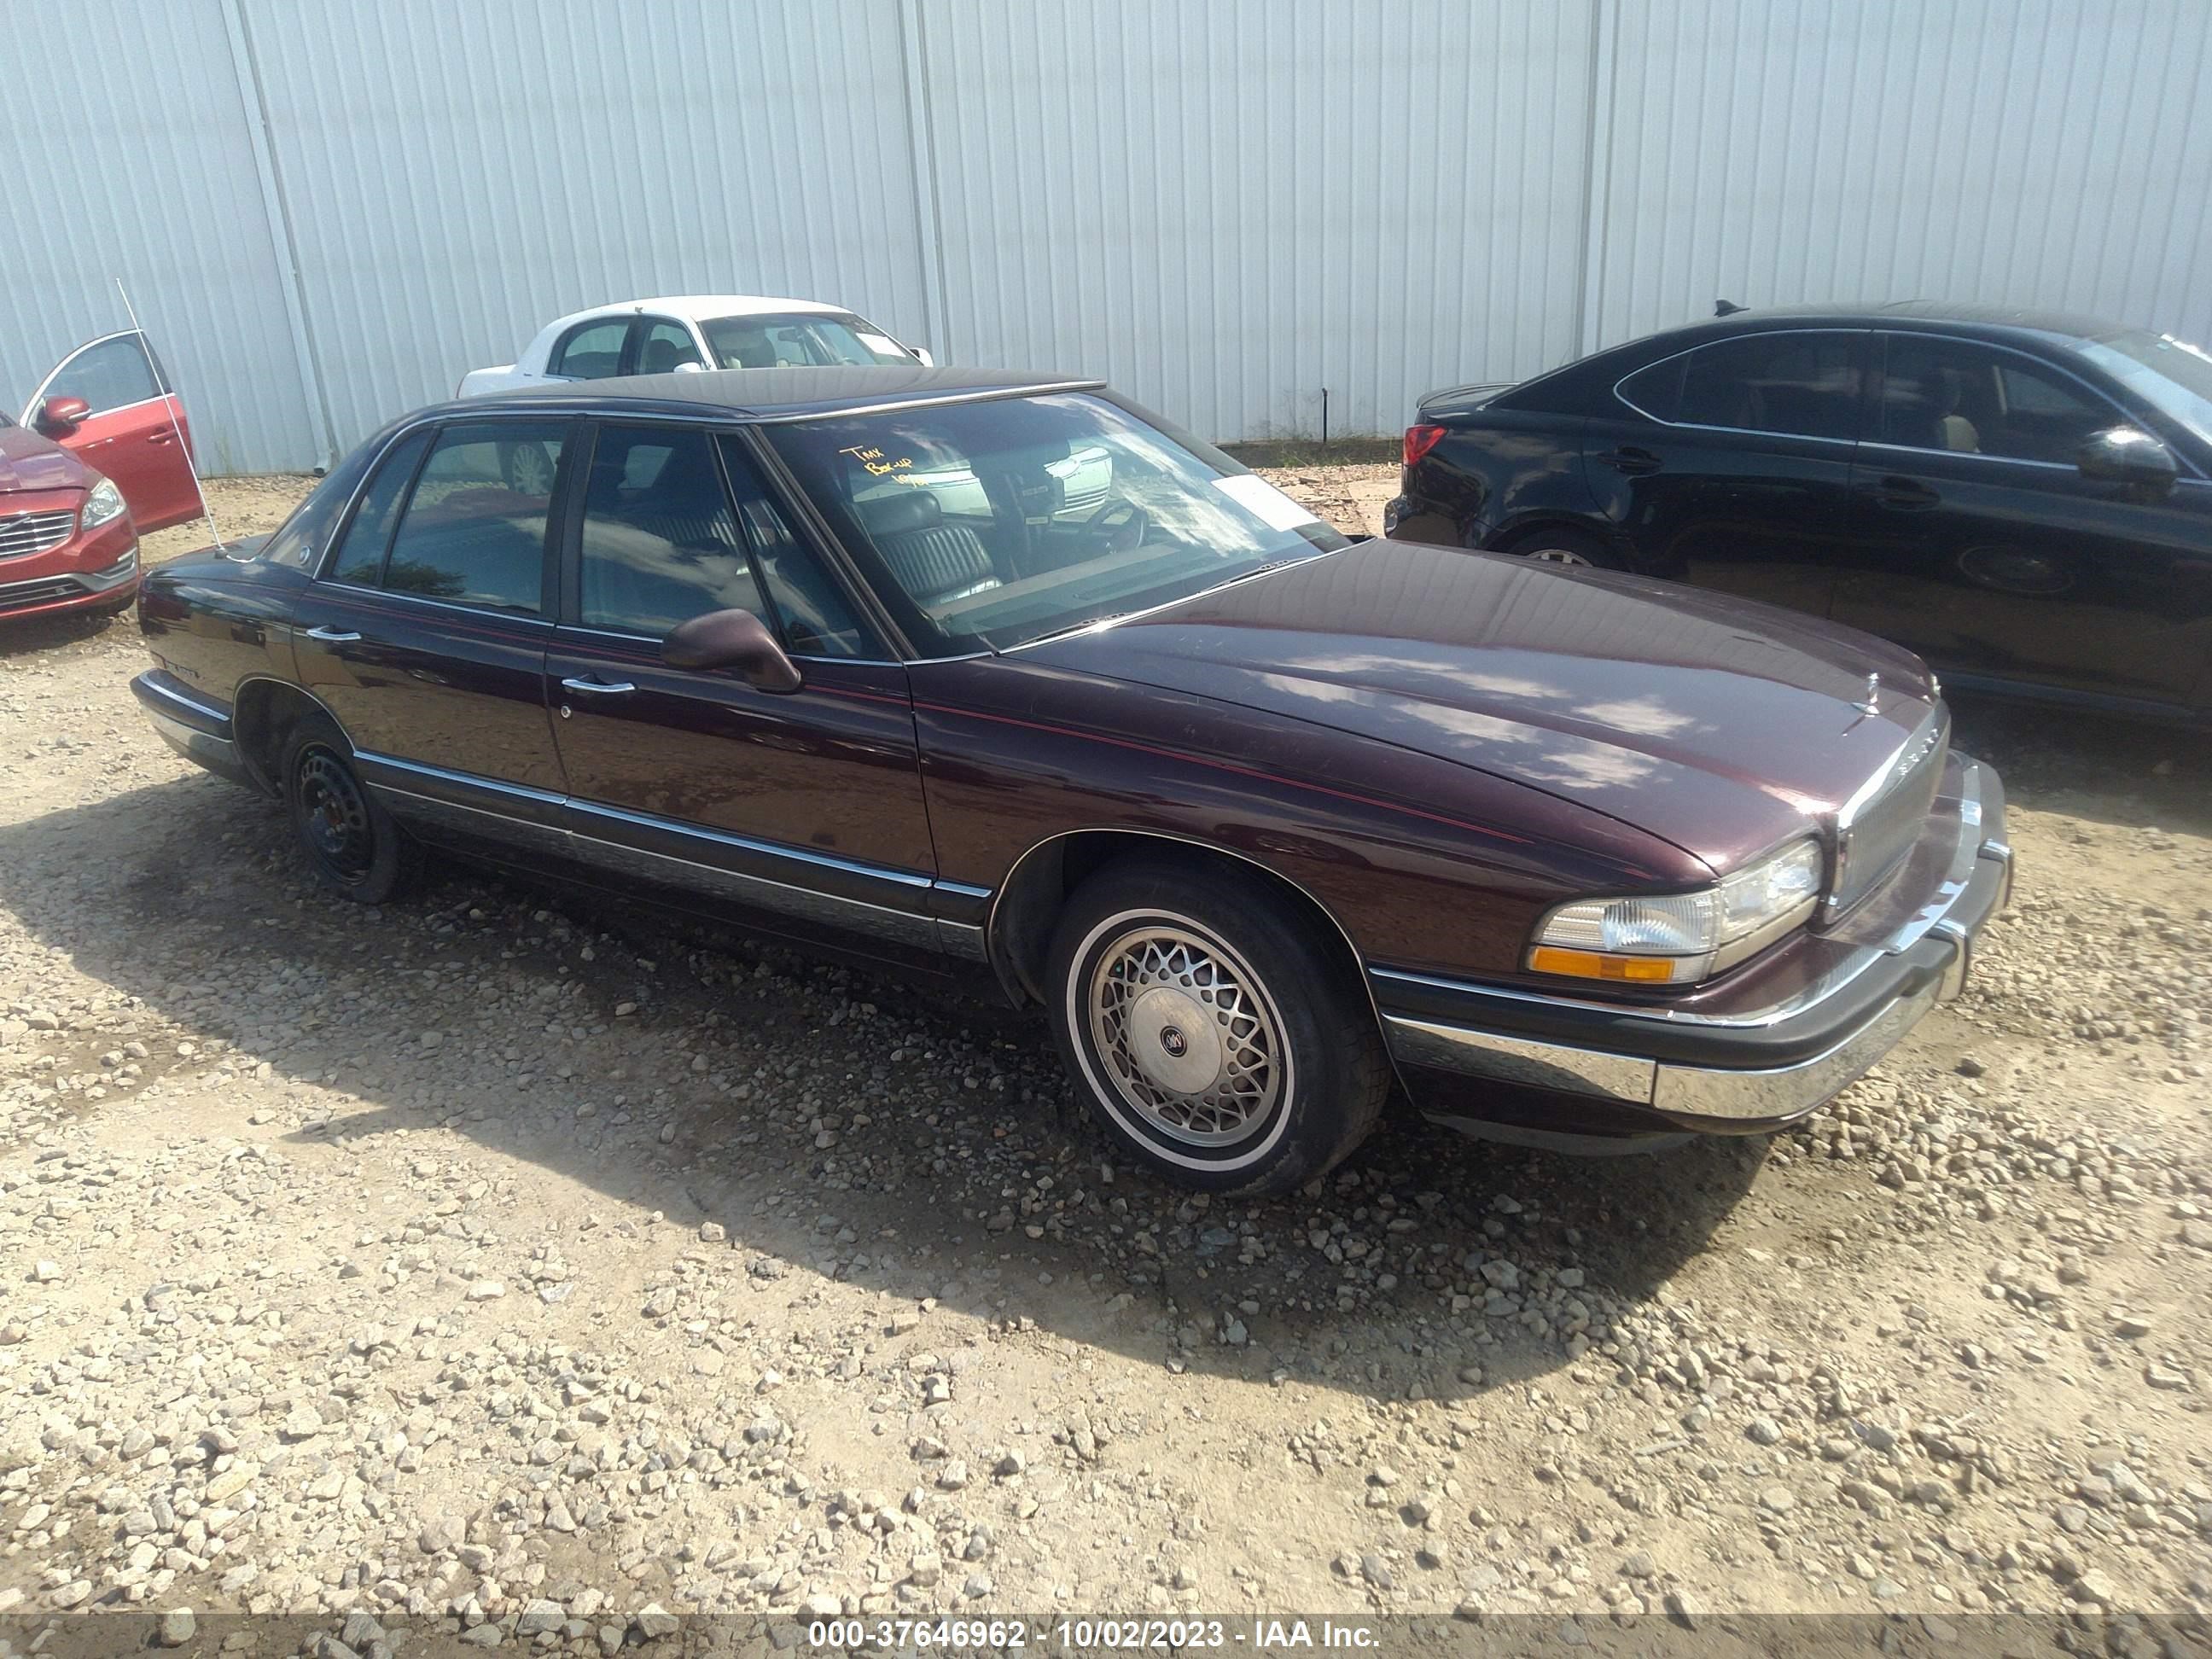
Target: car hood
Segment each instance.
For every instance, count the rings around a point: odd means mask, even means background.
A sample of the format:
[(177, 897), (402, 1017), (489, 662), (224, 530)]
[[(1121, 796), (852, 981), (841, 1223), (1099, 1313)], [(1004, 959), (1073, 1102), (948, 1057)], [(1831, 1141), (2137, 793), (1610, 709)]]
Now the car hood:
[(1917, 658), (1870, 636), (1762, 605), (1637, 578), (1407, 543), (1371, 542), (1236, 584), (1103, 629), (1048, 642), (1024, 653), (1054, 665), (1219, 700), (1336, 728), (1500, 775), (1588, 806), (1668, 840), (1723, 873), (1835, 810), (1891, 759), (1928, 715), (1933, 686)]
[(14, 425), (0, 426), (0, 493), (88, 487), (89, 473), (75, 457), (33, 429)]

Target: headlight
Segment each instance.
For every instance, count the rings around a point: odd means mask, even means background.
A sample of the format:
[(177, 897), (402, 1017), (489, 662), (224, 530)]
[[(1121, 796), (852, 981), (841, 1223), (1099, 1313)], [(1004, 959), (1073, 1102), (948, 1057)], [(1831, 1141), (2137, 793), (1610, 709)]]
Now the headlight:
[(90, 530), (108, 523), (122, 515), (125, 510), (125, 504), (118, 488), (110, 480), (102, 477), (93, 486), (80, 510), (79, 523), (82, 530)]
[(1686, 894), (1581, 901), (1550, 911), (1537, 930), (1527, 962), (1532, 971), (1625, 982), (1680, 983), (1697, 981), (1745, 959), (1802, 923), (1812, 914), (1820, 892), (1825, 861), (1820, 844), (1810, 839), (1796, 842), (1708, 888)]

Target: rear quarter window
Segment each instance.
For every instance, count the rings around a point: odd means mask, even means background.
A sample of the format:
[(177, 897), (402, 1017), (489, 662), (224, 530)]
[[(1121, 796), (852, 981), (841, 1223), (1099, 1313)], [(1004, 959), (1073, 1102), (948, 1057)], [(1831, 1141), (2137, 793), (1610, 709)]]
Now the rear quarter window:
[(1638, 411), (1658, 421), (1671, 422), (1679, 417), (1684, 372), (1688, 360), (1686, 355), (1678, 355), (1625, 377), (1615, 387), (1615, 395)]

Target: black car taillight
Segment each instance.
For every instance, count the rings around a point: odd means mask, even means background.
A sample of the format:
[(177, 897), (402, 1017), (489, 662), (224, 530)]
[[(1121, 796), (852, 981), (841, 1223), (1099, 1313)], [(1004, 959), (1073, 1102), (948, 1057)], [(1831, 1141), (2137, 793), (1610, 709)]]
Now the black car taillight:
[(1429, 453), (1446, 434), (1447, 428), (1442, 425), (1418, 424), (1406, 429), (1403, 440), (1403, 465), (1410, 468)]

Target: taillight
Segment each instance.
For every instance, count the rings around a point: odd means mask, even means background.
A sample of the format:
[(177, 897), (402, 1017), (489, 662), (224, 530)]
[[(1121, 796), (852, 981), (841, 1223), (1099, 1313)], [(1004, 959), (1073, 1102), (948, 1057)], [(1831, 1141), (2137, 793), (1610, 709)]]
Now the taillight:
[(1445, 434), (1448, 428), (1441, 425), (1419, 423), (1406, 429), (1403, 440), (1403, 465), (1409, 468), (1415, 465), (1431, 451)]

